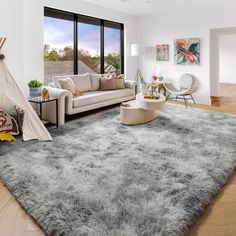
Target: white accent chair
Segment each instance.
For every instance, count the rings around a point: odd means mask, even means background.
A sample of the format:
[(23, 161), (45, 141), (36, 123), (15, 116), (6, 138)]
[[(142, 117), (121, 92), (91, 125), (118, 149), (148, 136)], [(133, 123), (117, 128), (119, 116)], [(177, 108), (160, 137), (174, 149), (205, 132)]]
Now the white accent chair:
[(187, 103), (190, 99), (191, 100), (196, 104), (192, 94), (197, 91), (198, 87), (198, 82), (195, 76), (194, 76), (190, 74), (185, 74), (180, 77), (180, 90), (176, 89), (176, 87), (171, 83), (164, 83), (164, 86), (168, 92), (167, 100), (172, 97), (172, 98), (174, 97), (176, 101), (179, 99), (180, 99), (184, 100), (186, 108), (187, 108)]

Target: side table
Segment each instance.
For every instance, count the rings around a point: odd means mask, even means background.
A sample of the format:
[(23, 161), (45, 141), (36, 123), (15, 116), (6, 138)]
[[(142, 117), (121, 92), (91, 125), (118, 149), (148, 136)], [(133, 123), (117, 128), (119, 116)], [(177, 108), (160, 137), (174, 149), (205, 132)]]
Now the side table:
[(58, 99), (56, 98), (50, 98), (46, 100), (45, 100), (40, 97), (32, 97), (28, 98), (28, 100), (31, 104), (32, 103), (39, 105), (40, 110), (39, 111), (39, 115), (38, 113), (39, 118), (43, 121), (45, 121), (42, 116), (42, 107), (44, 103), (47, 103), (54, 102), (56, 106), (56, 128), (58, 128)]

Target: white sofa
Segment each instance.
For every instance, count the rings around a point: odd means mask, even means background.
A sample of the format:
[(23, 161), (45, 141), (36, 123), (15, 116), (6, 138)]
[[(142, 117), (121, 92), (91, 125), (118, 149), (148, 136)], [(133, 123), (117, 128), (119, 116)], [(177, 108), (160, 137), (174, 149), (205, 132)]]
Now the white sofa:
[[(100, 91), (100, 76), (93, 74), (86, 74), (84, 75), (75, 75), (61, 76), (57, 76), (53, 78), (53, 82), (47, 88), (49, 92), (50, 97), (57, 98), (59, 102), (58, 113), (58, 121), (60, 126), (64, 125), (65, 121), (65, 114), (71, 115), (95, 109), (111, 105), (120, 103), (126, 101), (135, 99), (135, 94), (136, 82), (131, 80), (125, 80), (125, 89), (121, 89), (105, 91)], [(72, 93), (67, 90), (61, 89), (58, 80), (67, 78), (70, 77), (74, 81), (76, 86), (79, 86), (82, 96), (73, 96)], [(49, 103), (44, 105), (43, 114), (44, 118), (52, 123), (56, 123), (56, 117), (55, 104)]]

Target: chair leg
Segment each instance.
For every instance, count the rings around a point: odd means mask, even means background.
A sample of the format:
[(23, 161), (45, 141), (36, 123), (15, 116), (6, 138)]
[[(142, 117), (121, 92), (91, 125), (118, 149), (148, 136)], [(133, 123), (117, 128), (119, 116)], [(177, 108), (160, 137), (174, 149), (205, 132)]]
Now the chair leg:
[(187, 98), (186, 100), (185, 96), (183, 96), (186, 108), (188, 108), (187, 105)]
[(195, 105), (196, 103), (192, 95), (190, 93), (190, 96), (192, 99), (194, 103)]

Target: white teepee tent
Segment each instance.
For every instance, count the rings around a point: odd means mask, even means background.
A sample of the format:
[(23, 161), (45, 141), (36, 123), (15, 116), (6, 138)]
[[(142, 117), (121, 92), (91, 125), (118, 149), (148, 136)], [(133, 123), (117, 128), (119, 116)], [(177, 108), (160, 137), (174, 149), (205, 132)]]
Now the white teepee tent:
[(5, 96), (11, 102), (15, 105), (23, 110), (24, 110), (24, 118), (22, 130), (23, 130), (23, 140), (26, 141), (34, 139), (46, 141), (51, 140), (53, 139), (41, 121), (31, 105), (17, 84), (13, 77), (8, 70), (4, 62), (4, 55), (0, 54), (0, 98), (1, 100), (1, 96)]

